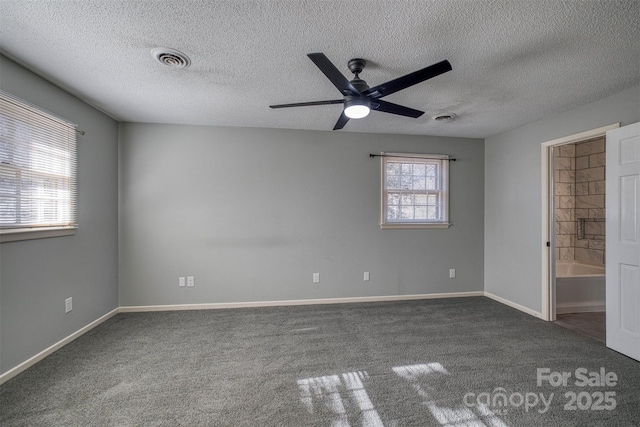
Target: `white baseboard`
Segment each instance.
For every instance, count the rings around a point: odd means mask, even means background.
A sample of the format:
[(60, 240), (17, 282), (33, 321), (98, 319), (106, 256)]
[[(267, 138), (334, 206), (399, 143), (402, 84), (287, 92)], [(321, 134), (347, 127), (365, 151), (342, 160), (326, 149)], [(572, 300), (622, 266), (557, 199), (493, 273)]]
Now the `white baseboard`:
[(536, 311), (501, 297), (495, 295), (485, 291), (483, 294), (487, 297), (523, 312), (538, 318), (543, 319), (542, 313)]
[(602, 303), (570, 303), (566, 304), (556, 304), (556, 314), (582, 313), (585, 312), (602, 312), (606, 311), (606, 304)]
[(120, 312), (140, 312), (163, 311), (194, 310), (241, 308), (304, 305), (334, 304), (347, 303), (376, 302), (413, 300), (462, 297), (484, 296), (484, 291), (442, 293), (428, 294), (399, 295), (381, 296), (355, 297), (315, 299), (293, 300), (268, 301), (246, 302), (220, 303), (187, 304), (165, 305), (131, 306), (120, 306)]
[(32, 366), (54, 352), (105, 321), (112, 317), (120, 311), (116, 308), (63, 339), (23, 362), (15, 367), (0, 375), (0, 385)]

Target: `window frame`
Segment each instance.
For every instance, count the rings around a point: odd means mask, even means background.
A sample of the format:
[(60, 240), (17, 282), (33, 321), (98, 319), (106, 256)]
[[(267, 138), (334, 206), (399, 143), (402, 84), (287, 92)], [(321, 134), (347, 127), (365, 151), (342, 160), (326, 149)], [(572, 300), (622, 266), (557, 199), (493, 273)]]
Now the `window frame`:
[[(449, 164), (450, 158), (448, 155), (434, 154), (399, 153), (382, 152), (380, 156), (381, 158), (381, 183), (380, 216), (380, 227), (383, 229), (406, 229), (429, 228), (449, 228), (451, 224), (449, 221)], [(439, 183), (439, 189), (435, 190), (423, 189), (425, 190), (409, 190), (414, 194), (418, 193), (427, 195), (437, 193), (441, 199), (439, 205), (441, 212), (440, 219), (434, 220), (391, 221), (387, 219), (387, 204), (388, 198), (387, 193), (390, 191), (386, 188), (387, 180), (387, 163), (393, 160), (402, 160), (404, 159), (413, 162), (422, 159), (425, 164), (430, 163), (438, 163), (440, 170), (437, 176)]]
[[(61, 150), (67, 160), (56, 169), (48, 169), (61, 175), (52, 175), (53, 188), (58, 188), (59, 183), (63, 183), (63, 191), (68, 191), (68, 197), (63, 199), (68, 206), (66, 210), (60, 211), (56, 209), (59, 222), (21, 223), (0, 225), (0, 243), (74, 235), (78, 227), (78, 183), (77, 170), (78, 156), (77, 125), (0, 89), (0, 100), (3, 104), (0, 110), (0, 114), (6, 122), (8, 131), (12, 132), (22, 129), (28, 129), (29, 136), (26, 140), (24, 147), (28, 147), (28, 153), (54, 150)], [(26, 165), (31, 163), (30, 157), (22, 157), (23, 161), (30, 162), (23, 165), (17, 165), (11, 160), (3, 162), (6, 170), (15, 169), (16, 173), (17, 185), (24, 186), (21, 176), (25, 175), (30, 176), (35, 180), (42, 179), (48, 175), (47, 169), (40, 170)], [(55, 141), (50, 144), (42, 144), (31, 136), (32, 132), (40, 138), (48, 139), (45, 135), (54, 135)], [(16, 150), (16, 143), (15, 136), (9, 136), (5, 141), (9, 150)], [(35, 209), (46, 209), (41, 206), (27, 211), (31, 212)], [(56, 164), (48, 160), (48, 164), (52, 167)], [(17, 204), (24, 195), (20, 194), (18, 198)], [(60, 217), (62, 212), (64, 220)]]

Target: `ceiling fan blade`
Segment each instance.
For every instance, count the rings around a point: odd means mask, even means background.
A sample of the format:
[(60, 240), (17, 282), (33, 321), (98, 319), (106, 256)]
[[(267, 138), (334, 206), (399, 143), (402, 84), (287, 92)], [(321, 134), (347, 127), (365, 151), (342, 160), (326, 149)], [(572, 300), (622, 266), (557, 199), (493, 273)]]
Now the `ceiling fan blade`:
[(338, 69), (333, 64), (323, 53), (312, 53), (307, 55), (325, 75), (343, 95), (353, 95), (358, 96), (361, 94)]
[(269, 107), (274, 109), (281, 108), (297, 107), (306, 106), (326, 105), (335, 104), (342, 104), (345, 102), (344, 99), (335, 99), (337, 100), (314, 101), (310, 102), (294, 103), (286, 104), (270, 105)]
[(408, 117), (417, 118), (424, 114), (424, 112), (389, 102), (377, 99), (371, 103), (374, 110)]
[(343, 111), (341, 115), (335, 125), (333, 129), (334, 130), (338, 130), (343, 128), (349, 120), (349, 119)]
[(363, 94), (371, 98), (375, 99), (383, 97), (437, 76), (444, 73), (452, 70), (451, 64), (446, 60), (440, 62), (417, 71), (365, 90)]

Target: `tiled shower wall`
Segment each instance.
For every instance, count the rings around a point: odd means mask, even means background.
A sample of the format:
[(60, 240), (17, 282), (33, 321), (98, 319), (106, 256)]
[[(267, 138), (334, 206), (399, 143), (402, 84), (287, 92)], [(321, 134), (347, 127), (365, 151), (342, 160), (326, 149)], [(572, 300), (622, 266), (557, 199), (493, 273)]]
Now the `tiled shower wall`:
[(590, 264), (604, 265), (605, 255), (605, 139), (604, 137), (554, 148), (555, 180), (556, 260), (573, 260)]
[(568, 144), (554, 148), (555, 198), (555, 223), (556, 245), (556, 260), (575, 260), (575, 254), (576, 225), (575, 221), (575, 205), (576, 201), (575, 192), (576, 184), (575, 180), (576, 176), (575, 167), (575, 144)]
[(577, 230), (577, 235), (575, 241), (575, 260), (586, 263), (604, 265), (605, 263), (605, 140), (604, 137), (598, 139), (577, 143), (575, 148), (576, 158), (576, 192), (575, 215)]

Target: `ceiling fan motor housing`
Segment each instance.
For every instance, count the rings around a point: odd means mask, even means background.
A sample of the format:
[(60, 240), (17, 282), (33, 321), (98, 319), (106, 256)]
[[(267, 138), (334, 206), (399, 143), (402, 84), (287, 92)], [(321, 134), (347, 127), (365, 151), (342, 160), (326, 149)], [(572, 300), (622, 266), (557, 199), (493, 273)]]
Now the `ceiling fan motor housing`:
[(360, 92), (362, 92), (368, 89), (369, 89), (369, 87), (365, 81), (361, 79), (357, 78), (354, 79), (349, 82), (353, 85), (353, 87), (356, 89)]
[(362, 72), (366, 65), (366, 60), (359, 58), (354, 58), (349, 61), (348, 64), (349, 69), (355, 74), (355, 78), (350, 81), (354, 88), (361, 92), (365, 91), (370, 88), (365, 81), (359, 78), (359, 73)]
[(361, 58), (354, 58), (349, 61), (348, 64), (349, 69), (356, 75), (362, 72), (366, 65), (366, 60), (365, 60)]

